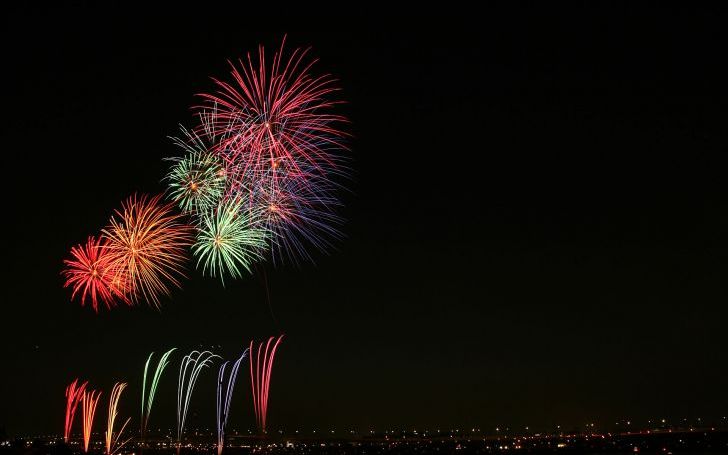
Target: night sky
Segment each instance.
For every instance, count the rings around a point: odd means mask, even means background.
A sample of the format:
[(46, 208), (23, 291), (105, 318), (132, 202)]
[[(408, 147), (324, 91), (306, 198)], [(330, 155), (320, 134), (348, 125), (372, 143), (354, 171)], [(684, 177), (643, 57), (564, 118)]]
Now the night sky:
[[(726, 321), (728, 317), (728, 60), (728, 16), (723, 11), (606, 6), (516, 7), (459, 12), (460, 18), (434, 9), (428, 19), (371, 8), (352, 12), (289, 10), (278, 4), (255, 10), (203, 3), (191, 8), (137, 10), (75, 8), (10, 10), (2, 17), (3, 102), (4, 263), (0, 391), (0, 426), (9, 435), (63, 431), (64, 387), (77, 375), (104, 391), (103, 412), (114, 380), (130, 381), (120, 409), (137, 427), (142, 367), (150, 350), (211, 348), (228, 359), (238, 355), (251, 339), (286, 333), (272, 376), (269, 429), (471, 428), (580, 426), (624, 419), (723, 417), (728, 407)], [(318, 72), (336, 75), (347, 103), (340, 111), (351, 119), (352, 178), (345, 199), (345, 239), (330, 254), (314, 253), (316, 263), (272, 268), (223, 286), (194, 270), (159, 312), (144, 306), (95, 312), (71, 302), (59, 272), (71, 246), (100, 231), (122, 199), (135, 192), (163, 192), (164, 158), (179, 153), (167, 138), (180, 124), (193, 125), (194, 94), (214, 89), (209, 76), (228, 77), (227, 63), (262, 44), (274, 49), (286, 33), (289, 46), (313, 46)], [(213, 426), (215, 369), (203, 375), (192, 398), (188, 428)], [(174, 427), (177, 355), (161, 383), (150, 426)], [(246, 430), (254, 426), (247, 374), (240, 374), (230, 426)]]

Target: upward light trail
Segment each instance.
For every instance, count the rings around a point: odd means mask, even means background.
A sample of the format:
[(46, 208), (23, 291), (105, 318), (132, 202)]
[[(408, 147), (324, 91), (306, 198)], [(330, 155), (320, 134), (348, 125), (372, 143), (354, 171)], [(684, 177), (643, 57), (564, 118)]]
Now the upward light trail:
[(250, 345), (250, 372), (253, 402), (257, 425), (262, 433), (266, 433), (268, 399), (270, 387), (270, 378), (274, 359), (276, 351), (284, 336), (283, 334), (277, 337), (271, 337), (265, 342), (260, 342), (257, 346), (257, 350), (252, 339)]
[(107, 426), (107, 430), (105, 434), (106, 451), (106, 455), (115, 455), (131, 438), (125, 440), (120, 442), (121, 435), (132, 418), (127, 418), (127, 419), (116, 434), (114, 432), (114, 425), (118, 414), (117, 411), (119, 401), (122, 393), (127, 386), (127, 383), (123, 383), (117, 382), (113, 387), (110, 398), (108, 410)]
[(92, 432), (92, 427), (95, 414), (98, 403), (102, 392), (93, 390), (91, 391), (84, 391), (82, 397), (82, 409), (83, 431), (83, 436), (84, 452), (87, 453)]
[(195, 350), (183, 358), (180, 367), (178, 379), (177, 412), (177, 452), (179, 453), (187, 415), (190, 399), (197, 380), (203, 368), (210, 366), (215, 358), (220, 357), (209, 351), (204, 351), (200, 352)]
[(159, 381), (164, 370), (169, 363), (168, 359), (170, 355), (176, 348), (173, 348), (163, 354), (158, 363), (150, 384), (148, 394), (145, 402), (145, 396), (147, 389), (147, 376), (148, 368), (154, 352), (150, 353), (144, 368), (142, 395), (142, 403), (140, 427), (141, 439), (143, 443), (147, 430), (149, 418)]
[(76, 411), (79, 404), (83, 396), (87, 383), (85, 382), (79, 386), (77, 378), (67, 386), (65, 394), (66, 398), (66, 407), (64, 433), (64, 442), (68, 443)]
[(225, 432), (228, 419), (233, 390), (240, 365), (250, 350), (246, 349), (241, 356), (235, 361), (226, 378), (226, 368), (230, 361), (224, 362), (219, 370), (218, 377), (216, 406), (217, 410), (216, 418), (217, 428), (217, 454), (221, 455), (224, 446)]

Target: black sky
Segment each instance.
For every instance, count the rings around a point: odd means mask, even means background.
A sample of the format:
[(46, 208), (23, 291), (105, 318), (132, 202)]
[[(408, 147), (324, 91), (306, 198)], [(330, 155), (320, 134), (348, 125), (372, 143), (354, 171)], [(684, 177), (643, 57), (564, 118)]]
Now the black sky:
[[(274, 371), (269, 414), (271, 428), (302, 429), (414, 427), (577, 426), (586, 423), (725, 415), (728, 405), (726, 349), (728, 221), (728, 90), (726, 14), (722, 10), (624, 6), (500, 7), (451, 15), (435, 10), (426, 18), (362, 9), (334, 18), (315, 11), (287, 11), (280, 5), (250, 11), (239, 1), (240, 9), (211, 5), (153, 10), (74, 8), (13, 10), (3, 15), (4, 131), (4, 272), (0, 388), (0, 425), (10, 434), (62, 431), (65, 384), (78, 375), (108, 392), (115, 379), (131, 381), (122, 411), (137, 420), (141, 369), (149, 351), (211, 347), (230, 359), (251, 339), (286, 332)], [(213, 89), (209, 76), (226, 76), (226, 62), (262, 44), (275, 48), (286, 33), (291, 46), (311, 46), (321, 62), (316, 69), (339, 77), (352, 127), (353, 182), (346, 200), (346, 240), (330, 255), (316, 255), (317, 264), (266, 270), (272, 305), (268, 306), (262, 273), (225, 287), (195, 272), (159, 313), (144, 307), (95, 313), (70, 302), (59, 273), (68, 248), (100, 230), (120, 201), (133, 192), (162, 192), (163, 158), (177, 153), (168, 139), (180, 123), (191, 125), (194, 94)], [(193, 398), (190, 427), (213, 425), (214, 371), (202, 379)], [(152, 425), (173, 426), (176, 360), (162, 382)], [(234, 400), (233, 427), (253, 426), (247, 377), (242, 374)]]

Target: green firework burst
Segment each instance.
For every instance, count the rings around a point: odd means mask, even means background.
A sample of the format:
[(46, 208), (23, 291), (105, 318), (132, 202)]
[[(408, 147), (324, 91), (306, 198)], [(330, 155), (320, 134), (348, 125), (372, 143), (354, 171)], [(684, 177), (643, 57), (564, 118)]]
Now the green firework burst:
[(176, 145), (183, 149), (186, 153), (185, 157), (169, 159), (173, 164), (165, 178), (168, 184), (168, 193), (170, 198), (176, 202), (183, 211), (201, 214), (213, 209), (221, 199), (225, 191), (226, 180), (225, 169), (220, 159), (208, 151), (204, 141), (196, 134), (180, 126), (181, 136), (171, 138)]
[(193, 252), (197, 259), (198, 269), (202, 264), (203, 274), (208, 273), (212, 276), (219, 276), (224, 282), (224, 274), (228, 273), (234, 278), (241, 278), (243, 269), (250, 273), (252, 264), (257, 260), (262, 259), (262, 254), (268, 245), (268, 234), (260, 220), (260, 213), (251, 209), (239, 202), (225, 201), (215, 209), (202, 215), (198, 227), (198, 233), (196, 242), (193, 246)]

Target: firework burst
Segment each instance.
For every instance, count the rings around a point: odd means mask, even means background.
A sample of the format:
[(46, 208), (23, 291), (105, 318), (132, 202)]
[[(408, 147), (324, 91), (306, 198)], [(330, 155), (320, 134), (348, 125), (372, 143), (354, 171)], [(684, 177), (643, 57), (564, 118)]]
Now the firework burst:
[(321, 251), (329, 250), (334, 246), (332, 241), (342, 238), (338, 228), (343, 221), (336, 211), (341, 204), (334, 195), (335, 185), (317, 177), (312, 177), (306, 180), (291, 178), (280, 179), (275, 183), (269, 180), (259, 182), (252, 196), (255, 206), (259, 208), (264, 229), (270, 233), (273, 262), (298, 262), (299, 258), (313, 261), (306, 247), (311, 246)]
[(224, 274), (228, 273), (234, 278), (242, 276), (242, 270), (251, 273), (251, 267), (254, 262), (262, 258), (262, 252), (267, 246), (268, 235), (261, 223), (260, 212), (254, 208), (248, 208), (246, 204), (229, 199), (217, 207), (213, 212), (206, 214), (201, 218), (198, 228), (197, 240), (193, 247), (193, 252), (197, 260), (198, 267), (202, 265), (203, 274), (208, 273), (212, 276), (218, 276), (224, 280)]
[(150, 304), (158, 308), (160, 304), (160, 295), (170, 295), (170, 285), (180, 287), (179, 278), (184, 276), (183, 265), (187, 257), (187, 249), (192, 243), (192, 228), (181, 220), (181, 216), (172, 212), (172, 204), (161, 203), (161, 195), (151, 197), (143, 196), (130, 196), (122, 205), (122, 209), (116, 211), (116, 216), (111, 218), (109, 225), (102, 231), (110, 261), (115, 265), (117, 272), (128, 278), (131, 297), (135, 300), (144, 299)]
[(285, 39), (279, 50), (273, 56), (272, 61), (267, 61), (264, 48), (260, 45), (257, 60), (249, 54), (246, 60), (239, 60), (238, 65), (231, 64), (232, 83), (214, 79), (218, 90), (213, 94), (201, 94), (206, 103), (201, 108), (208, 112), (214, 112), (210, 129), (217, 142), (216, 148), (226, 160), (246, 173), (266, 173), (270, 170), (286, 166), (297, 172), (304, 172), (298, 167), (306, 162), (319, 170), (323, 166), (334, 166), (338, 159), (332, 151), (345, 149), (342, 140), (346, 135), (339, 128), (347, 119), (331, 112), (332, 108), (341, 102), (328, 99), (338, 90), (333, 78), (327, 75), (315, 77), (311, 75), (311, 70), (316, 61), (307, 59), (308, 50), (295, 49), (287, 58), (284, 54)]
[(335, 195), (340, 186), (336, 181), (348, 175), (344, 141), (347, 135), (340, 129), (347, 119), (331, 112), (340, 102), (332, 99), (338, 90), (331, 76), (312, 76), (311, 71), (315, 61), (308, 59), (308, 50), (295, 49), (288, 57), (284, 52), (285, 41), (271, 59), (267, 59), (264, 49), (260, 47), (256, 58), (250, 56), (231, 65), (231, 82), (214, 79), (218, 90), (211, 94), (201, 94), (203, 102), (200, 108), (201, 125), (198, 130), (204, 133), (212, 145), (210, 149), (223, 160), (228, 179), (226, 195), (240, 200), (252, 200), (265, 216), (263, 227), (271, 233), (271, 245), (274, 259), (312, 259), (305, 249), (310, 246), (324, 251), (331, 246), (331, 241), (338, 238), (337, 226), (341, 220), (335, 213), (340, 204)]
[(172, 137), (173, 142), (185, 152), (185, 156), (181, 158), (170, 158), (173, 163), (165, 179), (168, 184), (168, 193), (170, 198), (175, 201), (183, 211), (195, 214), (201, 214), (213, 209), (223, 196), (226, 186), (226, 172), (220, 159), (210, 152), (200, 136), (181, 127), (181, 137)]
[(83, 307), (89, 299), (92, 309), (98, 312), (98, 305), (100, 301), (109, 309), (116, 305), (117, 300), (128, 303), (125, 293), (127, 280), (122, 270), (117, 267), (101, 240), (90, 236), (86, 243), (72, 247), (71, 252), (71, 258), (64, 260), (65, 268), (62, 273), (66, 279), (64, 287), (72, 287), (72, 300), (80, 295), (80, 302)]

